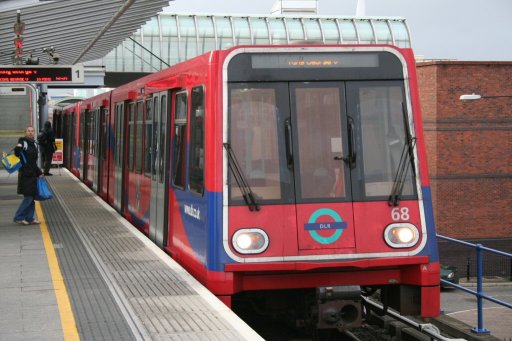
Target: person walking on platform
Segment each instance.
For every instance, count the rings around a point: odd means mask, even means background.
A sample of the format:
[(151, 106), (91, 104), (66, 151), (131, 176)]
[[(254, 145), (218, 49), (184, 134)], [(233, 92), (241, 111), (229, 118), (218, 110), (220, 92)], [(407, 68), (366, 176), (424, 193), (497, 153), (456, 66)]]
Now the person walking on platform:
[(18, 194), (22, 194), (24, 197), (15, 214), (14, 222), (22, 225), (39, 224), (40, 222), (34, 218), (35, 206), (34, 197), (37, 193), (37, 178), (43, 175), (43, 173), (37, 165), (38, 153), (38, 149), (35, 140), (35, 130), (33, 126), (28, 126), (25, 131), (25, 136), (20, 138), (15, 148), (15, 155), (19, 157), (22, 163), (18, 176), (18, 186), (17, 190)]
[(52, 129), (50, 121), (46, 121), (43, 129), (38, 136), (38, 142), (40, 146), (42, 163), (42, 167), (44, 171), (44, 175), (49, 176), (53, 175), (48, 171), (50, 170), (53, 154), (55, 151), (55, 135)]

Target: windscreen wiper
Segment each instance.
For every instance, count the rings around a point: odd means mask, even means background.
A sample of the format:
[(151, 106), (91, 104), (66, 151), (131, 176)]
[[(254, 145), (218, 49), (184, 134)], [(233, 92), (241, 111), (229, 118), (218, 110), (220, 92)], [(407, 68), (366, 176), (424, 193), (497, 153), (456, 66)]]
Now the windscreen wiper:
[(413, 175), (416, 175), (414, 164), (414, 149), (416, 142), (416, 137), (413, 137), (408, 122), (407, 112), (404, 104), (402, 101), (402, 108), (404, 127), (406, 142), (403, 147), (397, 171), (394, 181), (392, 189), (388, 202), (389, 206), (398, 206), (406, 180), (407, 174), (412, 164), (412, 169)]
[(254, 194), (247, 181), (243, 172), (240, 167), (235, 154), (229, 143), (224, 143), (223, 145), (227, 152), (228, 160), (229, 167), (242, 194), (244, 200), (250, 211), (259, 211), (260, 207), (257, 203), (254, 197)]

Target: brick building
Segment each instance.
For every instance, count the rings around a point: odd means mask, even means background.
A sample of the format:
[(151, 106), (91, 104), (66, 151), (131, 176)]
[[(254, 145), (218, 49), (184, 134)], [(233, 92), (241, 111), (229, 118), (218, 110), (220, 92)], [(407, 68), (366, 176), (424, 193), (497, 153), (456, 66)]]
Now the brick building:
[[(480, 243), (486, 246), (512, 253), (512, 62), (481, 62), (436, 61), (418, 63), (417, 68), (420, 96), (423, 115), (426, 141), (437, 230), (439, 234)], [(456, 255), (460, 250), (448, 247), (440, 242), (441, 260), (449, 254)], [(485, 97), (479, 100), (463, 101), (459, 99), (462, 94), (479, 94)], [(485, 96), (510, 96), (487, 98)], [(450, 263), (459, 263), (451, 259)]]

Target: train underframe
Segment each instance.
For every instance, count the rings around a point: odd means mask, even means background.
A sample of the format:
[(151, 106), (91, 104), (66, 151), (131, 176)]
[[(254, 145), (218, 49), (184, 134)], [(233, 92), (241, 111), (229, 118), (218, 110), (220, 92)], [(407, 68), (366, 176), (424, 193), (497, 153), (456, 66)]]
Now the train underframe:
[[(369, 296), (381, 302), (385, 310), (390, 308), (403, 315), (414, 316), (433, 317), (439, 315), (439, 301), (440, 293), (439, 282), (435, 264), (427, 274), (419, 275), (424, 265), (415, 264), (391, 269), (375, 269), (371, 271), (350, 271), (303, 273), (274, 274), (268, 273), (234, 273), (234, 282), (239, 292), (231, 296), (219, 296), (219, 298), (232, 307), (235, 312), (244, 319), (258, 317), (256, 323), (285, 325), (292, 329), (301, 329), (310, 334), (325, 330), (349, 330), (360, 326), (364, 320), (365, 308), (361, 296)], [(315, 281), (330, 284), (325, 286), (313, 286)], [(364, 284), (362, 287), (353, 283)], [(417, 276), (410, 276), (416, 272)]]
[[(384, 306), (384, 310), (376, 313), (384, 314), (389, 307), (403, 315), (412, 316), (421, 315), (422, 295), (424, 287), (404, 285), (386, 285), (382, 286), (361, 287), (357, 286), (345, 286), (323, 287), (304, 289), (247, 291), (233, 295), (232, 300), (232, 308), (235, 313), (254, 327), (256, 331), (264, 333), (267, 329), (285, 331), (284, 333), (296, 333), (295, 337), (312, 337), (316, 339), (323, 339), (315, 337), (325, 333), (340, 332), (361, 327), (369, 310), (361, 296), (369, 296), (378, 301)], [(439, 287), (433, 289), (439, 291)]]

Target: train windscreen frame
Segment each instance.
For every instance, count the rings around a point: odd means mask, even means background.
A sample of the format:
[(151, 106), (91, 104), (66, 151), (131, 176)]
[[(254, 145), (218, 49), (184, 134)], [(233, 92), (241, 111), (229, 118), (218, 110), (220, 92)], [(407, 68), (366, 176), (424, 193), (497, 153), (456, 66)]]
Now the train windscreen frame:
[[(405, 107), (406, 98), (402, 63), (395, 55), (385, 52), (363, 52), (365, 56), (374, 55), (362, 63), (352, 63), (349, 67), (332, 68), (304, 67), (264, 68), (261, 63), (240, 73), (240, 69), (251, 65), (254, 54), (244, 53), (234, 56), (228, 66), (228, 140), (259, 203), (264, 204), (351, 201), (379, 201), (388, 200), (396, 183), (396, 174), (400, 172), (400, 159), (407, 147), (407, 135), (408, 116)], [(417, 193), (414, 164), (406, 168), (401, 199), (417, 199)], [(295, 162), (293, 168), (286, 164), (287, 123), (293, 130), (293, 145)], [(244, 203), (240, 189), (230, 173), (229, 200), (230, 204), (240, 205)], [(347, 157), (350, 147), (354, 150), (354, 166), (329, 167)], [(321, 53), (314, 53), (310, 61), (335, 60), (335, 53), (330, 52), (325, 59), (320, 58)], [(339, 52), (347, 60), (354, 61), (359, 52)], [(315, 148), (308, 147), (309, 143), (298, 137), (302, 134), (316, 144)], [(380, 135), (374, 133), (376, 125), (386, 127)], [(314, 72), (315, 76), (306, 81), (305, 73)], [(302, 58), (281, 58), (281, 63)], [(270, 56), (291, 54), (269, 53)], [(361, 71), (356, 78), (355, 70)]]

